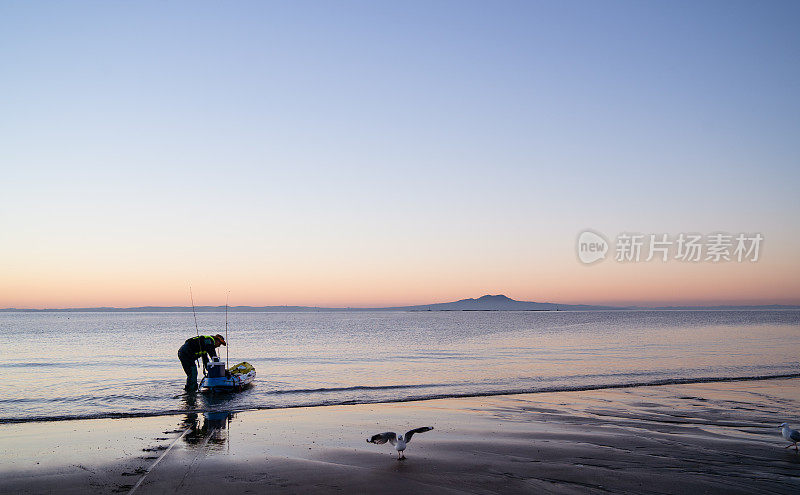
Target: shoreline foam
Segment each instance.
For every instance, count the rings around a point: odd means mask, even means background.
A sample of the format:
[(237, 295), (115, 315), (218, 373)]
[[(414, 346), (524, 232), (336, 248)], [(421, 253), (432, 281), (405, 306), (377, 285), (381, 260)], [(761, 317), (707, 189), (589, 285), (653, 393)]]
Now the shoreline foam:
[[(117, 419), (171, 416), (192, 413), (201, 414), (207, 412), (226, 412), (237, 413), (249, 411), (259, 411), (315, 407), (406, 403), (432, 400), (487, 397), (567, 392), (596, 391), (643, 387), (729, 382), (773, 380), (800, 378), (800, 373), (783, 373), (785, 374), (723, 377), (673, 378), (612, 384), (542, 387), (534, 389), (508, 389), (493, 391), (454, 393), (437, 393), (391, 399), (382, 398), (373, 400), (316, 401), (287, 405), (234, 408), (217, 407), (207, 408), (177, 409), (147, 412), (120, 413), (104, 412), (95, 414), (31, 417), (21, 417), (0, 418), (0, 425), (36, 422), (67, 421), (101, 419)], [(310, 389), (270, 392), (278, 395), (289, 393), (311, 393), (325, 391), (378, 390), (425, 388), (430, 385), (369, 386)]]

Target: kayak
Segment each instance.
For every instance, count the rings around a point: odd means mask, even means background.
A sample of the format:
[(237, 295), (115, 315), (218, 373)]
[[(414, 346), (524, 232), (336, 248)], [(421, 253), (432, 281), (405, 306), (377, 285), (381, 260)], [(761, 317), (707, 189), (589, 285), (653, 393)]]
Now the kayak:
[(219, 357), (213, 357), (207, 366), (207, 373), (202, 380), (200, 386), (200, 391), (237, 391), (243, 389), (254, 381), (256, 374), (255, 368), (249, 362), (242, 362), (230, 367), (226, 371), (224, 362), (220, 361)]

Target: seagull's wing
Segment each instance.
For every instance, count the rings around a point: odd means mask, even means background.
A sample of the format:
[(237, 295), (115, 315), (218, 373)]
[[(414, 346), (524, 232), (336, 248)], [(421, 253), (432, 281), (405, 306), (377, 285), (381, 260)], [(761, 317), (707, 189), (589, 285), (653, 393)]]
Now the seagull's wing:
[(381, 444), (385, 444), (387, 441), (394, 445), (396, 444), (396, 439), (397, 437), (395, 432), (386, 432), (382, 433), (376, 434), (366, 440), (368, 443)]
[(796, 430), (791, 430), (789, 436), (791, 440), (792, 441), (796, 442), (800, 442), (800, 431)]
[(427, 431), (433, 430), (433, 427), (421, 427), (419, 428), (413, 429), (409, 431), (405, 434), (404, 438), (406, 442), (410, 442), (411, 438), (416, 433), (428, 432)]

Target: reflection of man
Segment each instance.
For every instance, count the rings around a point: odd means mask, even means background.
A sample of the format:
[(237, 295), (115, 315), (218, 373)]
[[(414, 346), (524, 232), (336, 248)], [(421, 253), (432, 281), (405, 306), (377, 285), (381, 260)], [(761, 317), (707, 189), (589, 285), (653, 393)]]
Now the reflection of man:
[(200, 416), (196, 413), (188, 413), (183, 421), (182, 428), (186, 428), (189, 430), (183, 435), (183, 439), (187, 444), (204, 446), (209, 445), (216, 445), (217, 450), (221, 445), (225, 445), (228, 440), (228, 435), (227, 431), (229, 420), (233, 418), (233, 414), (228, 412), (217, 412), (211, 413), (207, 412)]
[(210, 357), (216, 357), (216, 353), (215, 349), (221, 345), (226, 345), (224, 338), (219, 334), (212, 336), (203, 335), (194, 337), (187, 339), (178, 352), (178, 356), (180, 360), (187, 377), (185, 390), (190, 391), (196, 390), (198, 386), (197, 381), (197, 368), (195, 363), (195, 359), (202, 358), (204, 369), (208, 362)]

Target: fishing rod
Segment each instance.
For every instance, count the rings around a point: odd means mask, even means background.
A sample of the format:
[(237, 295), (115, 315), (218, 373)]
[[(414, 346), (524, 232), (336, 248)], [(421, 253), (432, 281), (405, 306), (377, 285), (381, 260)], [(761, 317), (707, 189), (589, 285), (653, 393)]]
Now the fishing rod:
[[(197, 335), (199, 338), (199, 331), (197, 323), (195, 308), (193, 301), (193, 295), (191, 285), (189, 286), (190, 292), (190, 296), (192, 307), (194, 319)], [(196, 358), (196, 363), (199, 368), (200, 366), (199, 358)], [(206, 372), (205, 367), (203, 367), (203, 373), (205, 376)]]
[(197, 323), (195, 308), (193, 301), (193, 296), (191, 286), (189, 286), (190, 291), (190, 295), (195, 325), (197, 333), (197, 336), (199, 336), (199, 331)]
[(226, 369), (229, 369), (229, 352), (228, 329), (228, 307), (229, 295), (230, 291), (228, 291), (226, 295), (225, 318), (225, 331), (226, 353)]

